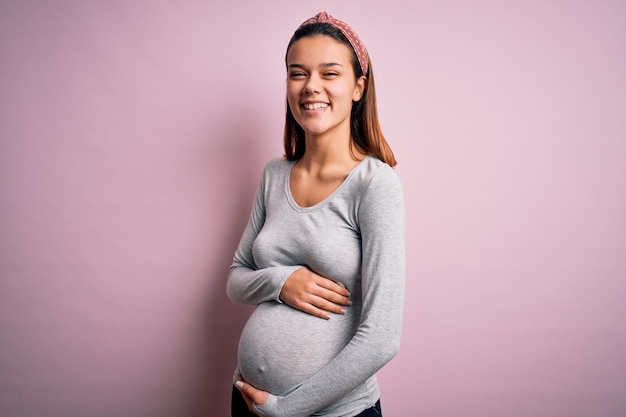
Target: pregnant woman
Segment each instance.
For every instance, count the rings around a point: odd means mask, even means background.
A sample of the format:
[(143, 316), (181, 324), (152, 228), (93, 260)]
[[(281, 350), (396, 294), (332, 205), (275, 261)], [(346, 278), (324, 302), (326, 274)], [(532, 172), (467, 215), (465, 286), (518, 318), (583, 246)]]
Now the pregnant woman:
[(344, 22), (323, 12), (301, 24), (287, 46), (287, 104), (284, 141), (285, 158), (272, 160), (265, 167), (247, 226), (242, 237), (228, 276), (227, 292), (232, 302), (257, 305), (241, 334), (232, 403), (232, 416), (301, 417), (312, 416), (381, 416), (380, 395), (375, 373), (397, 353), (400, 341), (405, 281), (404, 206), (402, 186), (394, 170), (395, 158), (380, 129), (376, 107), (374, 81), (370, 59), (364, 46), (354, 31)]

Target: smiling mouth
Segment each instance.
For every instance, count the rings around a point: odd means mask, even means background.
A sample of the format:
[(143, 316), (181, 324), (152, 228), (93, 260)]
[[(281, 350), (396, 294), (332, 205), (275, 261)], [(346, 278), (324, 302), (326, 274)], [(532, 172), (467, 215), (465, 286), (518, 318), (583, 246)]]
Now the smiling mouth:
[(328, 107), (330, 105), (327, 103), (305, 103), (302, 105), (305, 109), (310, 110), (316, 110)]

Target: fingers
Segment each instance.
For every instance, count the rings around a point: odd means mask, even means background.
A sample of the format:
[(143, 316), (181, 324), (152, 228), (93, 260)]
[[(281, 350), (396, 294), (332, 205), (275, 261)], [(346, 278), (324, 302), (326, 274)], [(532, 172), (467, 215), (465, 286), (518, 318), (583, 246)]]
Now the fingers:
[(284, 302), (293, 307), (314, 316), (329, 320), (332, 316), (328, 313), (343, 314), (346, 312), (345, 306), (351, 305), (350, 294), (346, 288), (332, 280), (319, 275), (306, 268), (300, 268), (289, 277), (282, 287), (280, 297)]
[(257, 389), (251, 385), (240, 380), (235, 383), (237, 388), (241, 391), (246, 401), (249, 405), (250, 411), (254, 412), (252, 404), (264, 405), (268, 398), (269, 394), (268, 392)]
[(248, 393), (251, 387), (251, 386), (243, 382), (243, 381), (240, 380), (236, 382), (235, 385), (241, 392), (244, 396), (245, 398), (250, 399), (250, 397)]
[[(330, 279), (317, 275), (315, 281), (317, 285), (327, 291), (328, 296), (327, 299), (346, 305), (349, 300), (348, 298), (350, 295), (349, 291), (345, 287)], [(333, 297), (332, 299), (329, 297)]]
[[(322, 318), (327, 320), (331, 318), (331, 313), (340, 314), (346, 314), (346, 309), (340, 305), (333, 303), (322, 297), (310, 294), (301, 301), (289, 305), (314, 316)], [(352, 303), (348, 300), (343, 304), (348, 305)]]
[[(327, 320), (331, 319), (331, 316), (328, 311), (330, 310), (324, 310), (312, 304), (308, 303), (302, 303), (295, 306), (293, 306), (304, 312), (317, 317)], [(344, 314), (340, 312), (336, 314)]]
[[(311, 305), (317, 309), (332, 313), (339, 314), (346, 314), (346, 308), (341, 305), (334, 302), (330, 301), (324, 296), (312, 296), (310, 302)], [(349, 300), (345, 300), (347, 301), (342, 302), (343, 305), (349, 305)]]
[(343, 306), (348, 306), (352, 304), (349, 298), (350, 294), (348, 290), (344, 287), (327, 278), (321, 277), (317, 277), (315, 283), (317, 287), (311, 290), (311, 298), (308, 302), (318, 309), (337, 314), (345, 314), (346, 310)]
[(244, 400), (245, 401), (248, 408), (248, 410), (254, 414), (256, 414), (253, 405), (253, 401), (247, 393), (246, 391), (248, 390), (247, 385), (241, 381), (237, 381), (235, 385), (240, 391)]
[(349, 298), (350, 293), (341, 286), (345, 293), (341, 294), (333, 290), (328, 289), (320, 285), (316, 292), (315, 296), (316, 295), (321, 298), (329, 301), (336, 304), (347, 306), (351, 305), (351, 302)]

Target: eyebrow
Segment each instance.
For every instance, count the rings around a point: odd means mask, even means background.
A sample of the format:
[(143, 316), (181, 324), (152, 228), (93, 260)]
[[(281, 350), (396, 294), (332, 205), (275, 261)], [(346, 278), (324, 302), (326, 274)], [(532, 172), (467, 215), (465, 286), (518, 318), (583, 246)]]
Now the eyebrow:
[[(322, 67), (329, 67), (338, 66), (343, 67), (343, 65), (339, 63), (334, 62), (331, 62), (327, 63), (323, 63), (319, 65)], [(290, 64), (289, 63), (288, 68), (297, 68), (304, 69), (305, 67), (304, 65), (296, 63), (292, 64)]]

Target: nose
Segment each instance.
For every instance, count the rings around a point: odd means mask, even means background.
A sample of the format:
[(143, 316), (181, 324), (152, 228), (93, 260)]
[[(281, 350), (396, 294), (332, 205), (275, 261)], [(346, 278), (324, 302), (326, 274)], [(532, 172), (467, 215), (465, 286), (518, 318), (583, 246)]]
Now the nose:
[(308, 95), (320, 93), (320, 88), (319, 77), (317, 77), (313, 74), (311, 74), (308, 78), (304, 86), (303, 92)]

